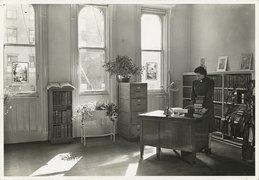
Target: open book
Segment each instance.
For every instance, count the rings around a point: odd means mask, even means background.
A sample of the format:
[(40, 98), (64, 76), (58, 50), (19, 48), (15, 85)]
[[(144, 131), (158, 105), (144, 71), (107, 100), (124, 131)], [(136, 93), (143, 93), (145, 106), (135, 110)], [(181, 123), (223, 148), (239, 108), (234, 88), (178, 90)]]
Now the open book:
[(69, 83), (65, 82), (63, 83), (49, 83), (47, 86), (47, 90), (49, 90), (51, 88), (57, 88), (70, 87), (74, 89), (75, 89), (75, 87)]

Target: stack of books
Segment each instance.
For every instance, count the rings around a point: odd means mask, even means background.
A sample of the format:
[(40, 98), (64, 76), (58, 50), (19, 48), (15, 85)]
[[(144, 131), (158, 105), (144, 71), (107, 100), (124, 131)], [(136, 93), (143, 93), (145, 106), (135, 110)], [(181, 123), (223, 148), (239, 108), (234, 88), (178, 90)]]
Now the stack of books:
[(194, 113), (197, 114), (201, 114), (201, 109), (203, 108), (203, 104), (205, 96), (197, 96), (195, 100), (194, 109)]

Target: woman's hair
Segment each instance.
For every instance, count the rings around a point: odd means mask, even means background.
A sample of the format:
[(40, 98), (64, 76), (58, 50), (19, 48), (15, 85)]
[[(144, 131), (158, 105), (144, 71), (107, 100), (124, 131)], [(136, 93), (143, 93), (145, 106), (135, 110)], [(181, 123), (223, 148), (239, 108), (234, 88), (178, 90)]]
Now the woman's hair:
[(194, 71), (196, 73), (200, 73), (198, 74), (205, 75), (206, 77), (207, 73), (207, 72), (205, 68), (201, 66), (197, 67)]

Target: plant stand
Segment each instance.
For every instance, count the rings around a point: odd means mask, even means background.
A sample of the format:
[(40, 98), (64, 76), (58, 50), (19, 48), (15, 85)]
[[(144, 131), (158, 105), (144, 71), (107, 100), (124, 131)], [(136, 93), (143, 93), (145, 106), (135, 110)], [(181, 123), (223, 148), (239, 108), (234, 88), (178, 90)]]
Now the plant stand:
[[(85, 147), (87, 142), (87, 138), (94, 137), (101, 137), (110, 136), (112, 141), (115, 142), (116, 126), (117, 120), (111, 120), (109, 116), (108, 118), (105, 114), (105, 111), (94, 111), (90, 113), (94, 115), (91, 116), (87, 115), (82, 117), (81, 122), (81, 144), (82, 142)], [(98, 127), (92, 127), (91, 124), (92, 123), (96, 124), (96, 126), (101, 125), (98, 123), (102, 123), (102, 121), (104, 121), (109, 124), (110, 124), (109, 131), (109, 132), (104, 131), (106, 130), (98, 129)], [(97, 133), (93, 133), (89, 132), (89, 129), (94, 129), (99, 132)]]

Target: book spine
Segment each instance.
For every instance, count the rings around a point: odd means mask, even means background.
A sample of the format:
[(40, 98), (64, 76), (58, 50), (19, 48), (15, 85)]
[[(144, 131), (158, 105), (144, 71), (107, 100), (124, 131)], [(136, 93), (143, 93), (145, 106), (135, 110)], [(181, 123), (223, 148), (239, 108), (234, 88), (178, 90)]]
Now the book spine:
[(71, 121), (72, 116), (72, 112), (69, 108), (67, 111), (67, 123), (70, 123)]
[(70, 105), (71, 103), (71, 99), (70, 92), (67, 92), (67, 104)]

